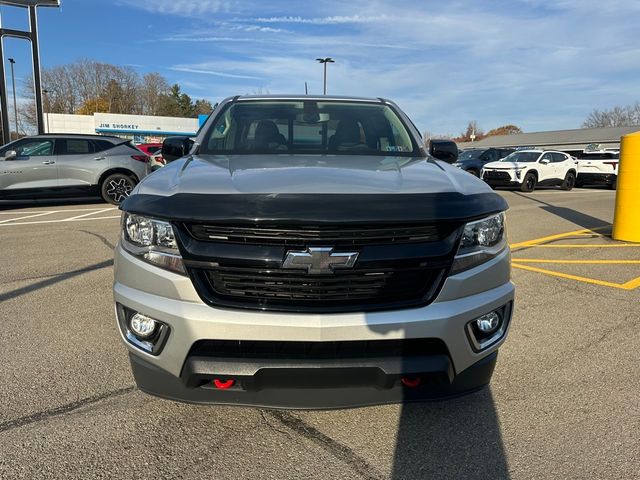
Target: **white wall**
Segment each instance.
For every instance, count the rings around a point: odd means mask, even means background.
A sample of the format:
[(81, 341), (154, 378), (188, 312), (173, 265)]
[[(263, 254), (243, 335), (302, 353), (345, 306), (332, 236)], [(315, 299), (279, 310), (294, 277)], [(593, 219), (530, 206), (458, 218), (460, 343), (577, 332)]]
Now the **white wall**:
[(149, 135), (156, 133), (160, 135), (165, 134), (194, 134), (198, 129), (198, 119), (188, 118), (159, 117), (102, 113), (96, 113), (92, 115), (83, 115), (44, 113), (45, 131), (49, 133), (68, 133), (91, 134), (99, 133), (116, 135), (126, 133), (133, 135), (139, 133)]
[(94, 117), (91, 115), (73, 115), (67, 114), (45, 113), (44, 116), (44, 128), (46, 133), (70, 133), (91, 134), (95, 134)]

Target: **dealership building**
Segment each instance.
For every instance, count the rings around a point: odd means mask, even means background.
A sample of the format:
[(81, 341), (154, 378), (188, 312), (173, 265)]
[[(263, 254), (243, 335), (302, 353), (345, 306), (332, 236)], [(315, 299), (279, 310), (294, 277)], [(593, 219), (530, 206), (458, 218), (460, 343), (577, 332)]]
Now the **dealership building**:
[(458, 143), (459, 149), (478, 148), (521, 148), (526, 147), (539, 148), (563, 151), (572, 154), (582, 152), (589, 145), (597, 145), (603, 149), (619, 150), (620, 146), (620, 138), (624, 135), (635, 132), (640, 131), (640, 125), (631, 127), (620, 127), (586, 128), (568, 130), (548, 131), (505, 135), (488, 137), (475, 142), (466, 142)]
[(161, 143), (165, 137), (180, 135), (194, 136), (201, 125), (206, 121), (207, 115), (201, 115), (197, 118), (186, 118), (132, 115), (105, 113), (96, 113), (88, 115), (44, 113), (45, 133), (67, 133), (113, 135), (132, 140), (135, 144), (152, 143)]

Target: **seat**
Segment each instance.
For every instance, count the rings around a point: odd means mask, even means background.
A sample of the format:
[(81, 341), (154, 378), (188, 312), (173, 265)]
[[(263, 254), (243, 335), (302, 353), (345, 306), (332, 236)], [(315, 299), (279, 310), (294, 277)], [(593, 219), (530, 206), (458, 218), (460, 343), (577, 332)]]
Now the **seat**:
[(258, 123), (256, 128), (254, 140), (252, 146), (252, 150), (282, 150), (286, 149), (286, 139), (280, 132), (276, 124), (270, 120), (263, 120)]
[(336, 133), (330, 137), (328, 144), (329, 150), (353, 150), (368, 149), (366, 144), (362, 143), (361, 138), (360, 126), (357, 121), (350, 119), (344, 119), (346, 120), (341, 120), (336, 129)]

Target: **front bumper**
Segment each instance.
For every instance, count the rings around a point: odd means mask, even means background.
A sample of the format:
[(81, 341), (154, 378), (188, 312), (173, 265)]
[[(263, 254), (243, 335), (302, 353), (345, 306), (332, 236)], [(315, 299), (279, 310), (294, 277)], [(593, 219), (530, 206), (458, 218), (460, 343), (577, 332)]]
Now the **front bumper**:
[[(203, 386), (194, 388), (185, 385), (184, 381), (155, 366), (139, 356), (130, 353), (130, 360), (135, 380), (140, 390), (152, 395), (176, 401), (203, 404), (229, 404), (268, 407), (316, 409), (345, 408), (391, 403), (402, 403), (449, 398), (476, 391), (489, 383), (496, 363), (498, 351), (488, 355), (452, 378), (451, 382), (437, 381), (424, 381), (417, 387), (409, 388), (397, 382), (386, 388), (374, 384), (368, 385), (357, 382), (364, 370), (360, 367), (344, 367), (340, 369), (323, 366), (320, 376), (314, 375), (317, 371), (306, 369), (286, 369), (275, 373), (281, 378), (285, 376), (290, 383), (279, 387), (249, 390), (238, 388), (223, 390)], [(330, 378), (333, 382), (336, 377), (344, 382), (351, 378), (356, 384), (329, 385), (321, 380)], [(434, 368), (440, 370), (442, 366), (434, 359)]]
[[(161, 397), (196, 403), (232, 403), (250, 405), (309, 408), (332, 408), (446, 397), (474, 390), (488, 383), (495, 363), (496, 351), (507, 335), (482, 352), (474, 352), (465, 331), (466, 324), (477, 317), (502, 307), (507, 307), (506, 321), (510, 321), (514, 292), (510, 279), (509, 251), (482, 265), (448, 278), (436, 300), (426, 307), (393, 311), (335, 314), (296, 314), (213, 308), (203, 303), (195, 291), (190, 279), (149, 265), (118, 248), (116, 252), (115, 302), (164, 322), (171, 329), (165, 345), (158, 356), (147, 354), (124, 339), (130, 354), (135, 379), (142, 390)], [(445, 345), (444, 351), (427, 352), (417, 357), (396, 357), (325, 360), (321, 362), (295, 361), (290, 359), (266, 360), (196, 358), (188, 355), (194, 345), (202, 340), (250, 340), (272, 342), (333, 342), (392, 340), (397, 339), (437, 339)], [(208, 378), (238, 378), (237, 387), (224, 391), (212, 389)], [(401, 384), (400, 377), (418, 375), (425, 380), (419, 387), (408, 389)]]
[(613, 174), (595, 173), (579, 172), (577, 178), (577, 182), (583, 184), (610, 185), (614, 183), (617, 179), (617, 175)]

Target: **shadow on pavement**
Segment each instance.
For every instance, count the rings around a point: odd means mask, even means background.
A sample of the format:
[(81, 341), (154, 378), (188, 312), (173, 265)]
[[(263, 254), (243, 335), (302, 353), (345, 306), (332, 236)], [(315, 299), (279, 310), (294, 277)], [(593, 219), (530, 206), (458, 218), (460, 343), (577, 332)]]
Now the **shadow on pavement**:
[(98, 196), (87, 196), (83, 197), (61, 198), (18, 199), (0, 199), (0, 210), (4, 210), (21, 209), (35, 207), (55, 207), (66, 206), (83, 205), (102, 204), (108, 206), (109, 204), (105, 202)]
[(498, 420), (491, 391), (488, 387), (480, 391), (457, 399), (425, 403), (407, 404), (403, 406), (399, 422), (398, 431), (391, 478), (398, 480), (425, 479), (432, 478), (445, 479), (510, 479)]
[(609, 226), (610, 222), (594, 217), (573, 209), (550, 204), (541, 200), (519, 192), (513, 192), (514, 194), (531, 201), (538, 203), (542, 205), (540, 208), (544, 211), (546, 211), (586, 229), (588, 229), (605, 226)]

